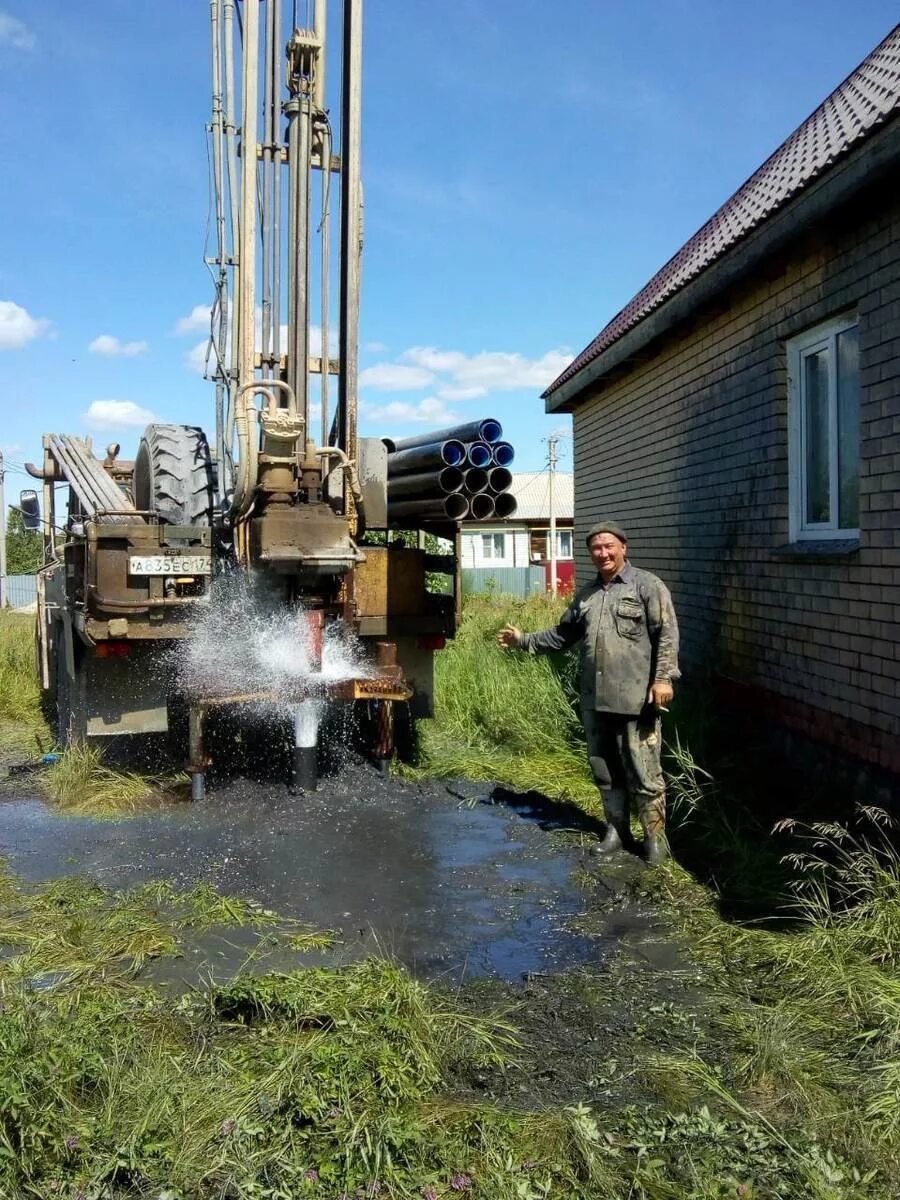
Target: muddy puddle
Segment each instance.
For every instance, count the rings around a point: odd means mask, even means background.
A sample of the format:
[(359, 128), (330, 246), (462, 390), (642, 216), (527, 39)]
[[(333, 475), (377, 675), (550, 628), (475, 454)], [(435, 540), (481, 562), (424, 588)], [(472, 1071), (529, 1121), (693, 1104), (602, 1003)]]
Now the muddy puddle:
[[(251, 898), (280, 914), (334, 934), (332, 947), (302, 954), (303, 964), (341, 964), (379, 951), (395, 957), (422, 978), (454, 983), (481, 978), (515, 982), (580, 967), (601, 967), (625, 948), (637, 962), (660, 953), (667, 962), (673, 953), (648, 914), (627, 898), (627, 882), (644, 867), (628, 855), (602, 865), (588, 851), (598, 832), (588, 818), (575, 817), (537, 796), (522, 797), (487, 784), (429, 782), (422, 784), (383, 778), (359, 764), (322, 783), (315, 795), (291, 796), (285, 787), (238, 780), (220, 785), (201, 803), (182, 803), (115, 820), (61, 815), (39, 797), (12, 791), (9, 780), (0, 796), (0, 853), (23, 879), (37, 882), (67, 874), (83, 874), (114, 890), (163, 879), (181, 890), (207, 883), (223, 893)], [(211, 975), (221, 979), (248, 965), (276, 969), (299, 961), (257, 930), (229, 929), (196, 936), (181, 959), (159, 961), (148, 968), (151, 978), (186, 985)], [(597, 894), (612, 902), (598, 909)]]

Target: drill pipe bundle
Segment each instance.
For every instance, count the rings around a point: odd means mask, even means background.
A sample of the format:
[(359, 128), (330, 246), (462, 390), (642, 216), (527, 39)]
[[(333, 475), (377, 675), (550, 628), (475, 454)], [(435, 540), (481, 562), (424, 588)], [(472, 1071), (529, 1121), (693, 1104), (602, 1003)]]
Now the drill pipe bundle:
[(458, 522), (467, 516), (476, 521), (489, 520), (492, 516), (509, 517), (516, 511), (516, 501), (507, 493), (513, 479), (508, 467), (515, 455), (511, 443), (501, 441), (503, 428), (494, 418), (488, 418), (437, 432), (399, 440), (381, 439), (388, 450), (388, 518), (391, 526), (406, 522), (435, 523)]
[(383, 439), (388, 448), (388, 472), (389, 478), (397, 475), (418, 473), (447, 466), (456, 468), (466, 461), (467, 451), (464, 443), (456, 439), (439, 440), (405, 450), (391, 452), (389, 440)]
[(390, 453), (407, 450), (436, 442), (454, 439), (465, 442), (481, 441), (493, 444), (502, 438), (502, 428), (499, 422), (491, 417), (480, 421), (475, 421), (440, 431), (427, 433), (399, 440), (382, 439)]

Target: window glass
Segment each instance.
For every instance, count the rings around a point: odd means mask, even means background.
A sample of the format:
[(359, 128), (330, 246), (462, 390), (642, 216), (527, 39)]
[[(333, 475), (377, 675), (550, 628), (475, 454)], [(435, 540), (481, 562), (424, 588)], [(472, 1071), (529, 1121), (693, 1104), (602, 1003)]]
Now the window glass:
[(856, 528), (859, 523), (859, 467), (860, 449), (858, 329), (854, 327), (837, 334), (837, 409), (839, 524), (840, 528)]
[(803, 357), (804, 385), (804, 420), (806, 439), (806, 477), (805, 524), (829, 523), (830, 519), (828, 382), (828, 350), (824, 348)]
[(572, 536), (571, 531), (566, 530), (557, 532), (557, 557), (568, 558), (572, 557)]
[(482, 534), (482, 555), (484, 559), (501, 559), (505, 557), (505, 535), (501, 533), (497, 534)]

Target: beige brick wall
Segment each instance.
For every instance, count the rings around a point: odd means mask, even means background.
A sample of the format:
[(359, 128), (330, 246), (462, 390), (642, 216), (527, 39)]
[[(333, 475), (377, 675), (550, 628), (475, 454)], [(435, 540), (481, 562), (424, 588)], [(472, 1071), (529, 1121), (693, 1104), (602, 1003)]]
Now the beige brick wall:
[[(880, 765), (900, 770), (900, 335), (900, 205), (900, 189), (886, 186), (825, 227), (811, 232), (802, 244), (669, 336), (574, 409), (576, 534), (581, 581), (591, 574), (582, 539), (587, 528), (600, 517), (614, 517), (628, 529), (632, 561), (661, 575), (673, 592), (682, 630), (684, 666), (696, 678), (711, 670), (771, 697), (781, 719)], [(861, 369), (861, 547), (850, 558), (798, 561), (775, 553), (789, 542), (786, 339), (847, 310), (858, 313)]]

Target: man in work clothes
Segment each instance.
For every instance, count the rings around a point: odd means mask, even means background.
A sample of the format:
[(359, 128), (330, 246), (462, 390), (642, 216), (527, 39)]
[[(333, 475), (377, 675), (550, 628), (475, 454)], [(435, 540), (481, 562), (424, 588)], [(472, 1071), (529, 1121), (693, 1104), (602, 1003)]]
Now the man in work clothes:
[(579, 591), (555, 628), (528, 634), (508, 625), (497, 635), (501, 646), (540, 654), (567, 649), (582, 640), (582, 713), (592, 774), (602, 793), (609, 828), (597, 850), (608, 853), (630, 843), (629, 802), (634, 800), (643, 827), (647, 860), (654, 865), (666, 858), (664, 777), (661, 768), (661, 723), (659, 713), (673, 698), (673, 681), (679, 678), (677, 621), (668, 588), (654, 575), (634, 567), (627, 559), (627, 536), (618, 523), (607, 521), (595, 524), (586, 537), (588, 548), (598, 573), (596, 579)]

